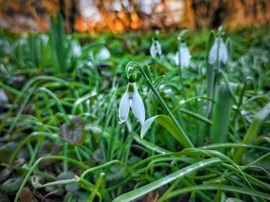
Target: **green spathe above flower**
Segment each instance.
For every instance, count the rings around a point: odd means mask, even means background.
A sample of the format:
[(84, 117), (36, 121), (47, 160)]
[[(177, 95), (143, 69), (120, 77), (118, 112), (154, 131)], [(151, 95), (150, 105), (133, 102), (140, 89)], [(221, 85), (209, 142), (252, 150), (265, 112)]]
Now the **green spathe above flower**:
[(225, 65), (226, 65), (229, 60), (229, 56), (227, 48), (221, 37), (217, 37), (211, 49), (210, 48), (208, 63), (209, 61), (209, 64), (213, 65), (216, 61), (221, 62)]
[(126, 90), (120, 102), (119, 109), (119, 123), (122, 123), (126, 121), (127, 120), (130, 109), (130, 106), (134, 115), (140, 123), (141, 125), (144, 123), (145, 119), (145, 110), (143, 102), (138, 92), (137, 87), (135, 82), (129, 82)]

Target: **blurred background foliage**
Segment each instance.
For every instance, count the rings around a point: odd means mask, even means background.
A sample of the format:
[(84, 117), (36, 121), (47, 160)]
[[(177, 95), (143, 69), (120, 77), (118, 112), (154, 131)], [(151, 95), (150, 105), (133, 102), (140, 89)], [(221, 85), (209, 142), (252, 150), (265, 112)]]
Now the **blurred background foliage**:
[(0, 0), (0, 27), (11, 29), (18, 32), (27, 31), (47, 31), (49, 28), (49, 16), (52, 15), (56, 16), (56, 11), (60, 9), (65, 20), (66, 31), (69, 33), (76, 31), (94, 33), (102, 31), (109, 31), (117, 33), (135, 30), (143, 30), (156, 29), (163, 30), (185, 28), (192, 30), (202, 29), (207, 28), (212, 29), (222, 25), (226, 28), (236, 28), (257, 25), (269, 26), (270, 18), (270, 1), (266, 0), (18, 0), (6, 1)]

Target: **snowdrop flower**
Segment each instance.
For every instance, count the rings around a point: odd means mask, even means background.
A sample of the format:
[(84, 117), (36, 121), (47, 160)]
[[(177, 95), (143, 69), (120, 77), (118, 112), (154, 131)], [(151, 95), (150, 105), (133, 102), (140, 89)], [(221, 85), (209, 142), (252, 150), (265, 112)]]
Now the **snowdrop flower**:
[(154, 38), (151, 46), (150, 49), (150, 55), (153, 57), (151, 58), (155, 58), (157, 55), (161, 55), (162, 53), (161, 45), (160, 44), (158, 40), (155, 39)]
[(119, 123), (122, 123), (126, 121), (131, 107), (132, 111), (134, 115), (140, 123), (141, 125), (144, 123), (145, 119), (145, 110), (143, 102), (138, 92), (137, 87), (135, 82), (129, 82), (126, 90), (120, 102), (119, 109)]
[(218, 59), (218, 62), (222, 62), (225, 66), (226, 65), (229, 59), (229, 55), (227, 49), (227, 48), (222, 39), (223, 38), (217, 37), (215, 40), (214, 44), (211, 49), (209, 53), (209, 58), (208, 60), (209, 64), (213, 65)]
[[(190, 63), (191, 56), (189, 51), (185, 43), (182, 43), (180, 49), (180, 66), (183, 67), (188, 67)], [(178, 66), (179, 64), (179, 52), (178, 50), (175, 56), (175, 61)]]
[(104, 47), (102, 48), (101, 48), (99, 52), (97, 54), (97, 58), (100, 60), (104, 61), (110, 59), (111, 55), (110, 50), (109, 52), (108, 48)]
[(75, 40), (71, 41), (71, 47), (72, 55), (76, 57), (78, 57), (82, 54), (82, 50), (80, 45), (78, 41), (73, 41)]

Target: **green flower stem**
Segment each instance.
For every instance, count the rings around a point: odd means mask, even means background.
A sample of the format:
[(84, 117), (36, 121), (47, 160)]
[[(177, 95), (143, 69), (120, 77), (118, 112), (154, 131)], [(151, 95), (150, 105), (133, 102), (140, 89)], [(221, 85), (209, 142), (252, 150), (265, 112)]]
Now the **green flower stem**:
[(71, 158), (66, 157), (62, 156), (44, 156), (46, 157), (42, 157), (37, 160), (28, 172), (25, 177), (16, 195), (14, 202), (18, 202), (18, 201), (23, 189), (31, 175), (34, 171), (38, 164), (43, 160), (65, 160), (75, 164), (83, 168), (84, 169), (88, 169), (89, 167), (82, 163), (78, 161)]
[(127, 64), (127, 67), (133, 65), (137, 67), (138, 67), (138, 69), (144, 77), (146, 80), (146, 81), (157, 98), (165, 111), (170, 117), (173, 121), (181, 133), (182, 137), (182, 143), (184, 148), (194, 148), (194, 146), (176, 119), (168, 107), (165, 102), (157, 91), (149, 78), (145, 73), (141, 67), (137, 62), (132, 61)]

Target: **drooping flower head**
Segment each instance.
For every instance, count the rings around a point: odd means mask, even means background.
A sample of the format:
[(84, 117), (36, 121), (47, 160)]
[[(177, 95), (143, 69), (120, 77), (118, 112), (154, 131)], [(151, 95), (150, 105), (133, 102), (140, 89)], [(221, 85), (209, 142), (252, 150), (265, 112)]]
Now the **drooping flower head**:
[[(191, 55), (187, 47), (186, 43), (182, 42), (175, 56), (175, 60), (176, 64), (181, 66), (182, 67), (188, 67), (190, 64), (190, 60), (192, 56)], [(180, 58), (180, 62), (179, 60)]]
[(130, 109), (131, 108), (134, 115), (140, 123), (141, 124), (143, 124), (145, 120), (145, 110), (143, 102), (138, 92), (137, 87), (135, 82), (129, 82), (126, 90), (120, 102), (119, 109), (119, 123), (122, 123), (126, 121), (129, 113)]
[(190, 60), (192, 56), (191, 55), (186, 44), (183, 40), (182, 38), (184, 34), (188, 32), (188, 30), (187, 29), (183, 29), (178, 36), (178, 50), (175, 56), (175, 60), (176, 64), (180, 66), (181, 67), (188, 67), (190, 64)]
[[(136, 75), (132, 73), (130, 74), (128, 72), (128, 76), (129, 82), (127, 86), (127, 88), (122, 98), (121, 99), (119, 106), (119, 114), (118, 119), (119, 117), (119, 123), (122, 123), (126, 121), (128, 117), (130, 109), (131, 108), (134, 115), (141, 125), (144, 123), (145, 119), (145, 110), (143, 102), (141, 97), (138, 92), (136, 82)], [(132, 72), (132, 69), (130, 69), (131, 71)]]
[(224, 65), (228, 63), (229, 57), (226, 45), (224, 43), (222, 38), (218, 37), (215, 40), (214, 44), (211, 49), (210, 49), (208, 62), (213, 65), (216, 61), (222, 62)]
[(216, 63), (217, 62), (222, 62), (225, 66), (228, 63), (229, 59), (229, 54), (226, 46), (221, 36), (221, 33), (223, 28), (221, 27), (220, 26), (218, 36), (216, 37), (213, 45), (211, 49), (210, 50), (209, 54), (208, 63), (212, 65)]
[(152, 40), (152, 43), (150, 49), (150, 55), (153, 57), (151, 58), (155, 58), (158, 54), (160, 56), (162, 54), (162, 50), (161, 45), (158, 40), (158, 37), (159, 33), (157, 32), (156, 31), (155, 36)]

